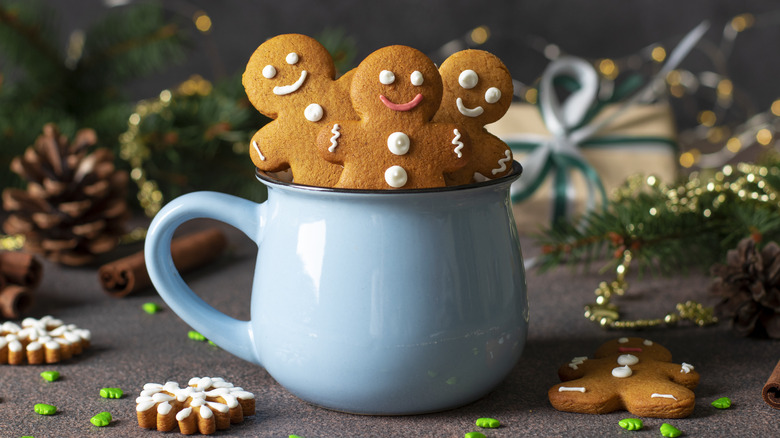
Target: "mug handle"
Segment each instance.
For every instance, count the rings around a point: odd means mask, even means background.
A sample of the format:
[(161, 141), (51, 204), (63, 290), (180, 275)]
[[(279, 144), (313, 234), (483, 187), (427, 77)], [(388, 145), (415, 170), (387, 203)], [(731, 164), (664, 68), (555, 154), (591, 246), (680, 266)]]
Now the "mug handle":
[(170, 248), (174, 231), (183, 223), (191, 219), (200, 218), (215, 219), (233, 226), (239, 229), (258, 245), (266, 205), (222, 193), (203, 191), (186, 194), (175, 199), (163, 207), (154, 218), (148, 230), (144, 249), (146, 266), (152, 283), (167, 305), (190, 326), (227, 351), (247, 361), (260, 364), (255, 346), (251, 321), (243, 321), (230, 317), (215, 309), (194, 293), (182, 279), (173, 262)]

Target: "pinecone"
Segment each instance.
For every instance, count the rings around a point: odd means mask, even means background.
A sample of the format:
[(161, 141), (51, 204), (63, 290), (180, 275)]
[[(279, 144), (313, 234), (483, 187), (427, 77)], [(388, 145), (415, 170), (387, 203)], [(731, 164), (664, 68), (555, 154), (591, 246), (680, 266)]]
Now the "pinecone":
[(29, 182), (25, 190), (11, 188), (5, 189), (2, 195), (3, 207), (10, 215), (3, 224), (3, 230), (10, 234), (23, 234), (25, 238), (25, 250), (40, 254), (53, 261), (68, 265), (82, 265), (94, 259), (96, 255), (107, 252), (115, 247), (124, 231), (124, 225), (129, 215), (125, 197), (128, 180), (128, 172), (115, 170), (112, 153), (108, 149), (99, 148), (88, 154), (88, 148), (96, 144), (96, 133), (91, 129), (80, 129), (71, 145), (65, 136), (60, 134), (55, 124), (47, 124), (33, 146), (28, 147), (22, 156), (16, 157), (11, 162), (11, 170)]
[(711, 274), (715, 277), (711, 285), (711, 291), (724, 299), (714, 308), (718, 316), (732, 320), (732, 326), (737, 333), (743, 336), (767, 334), (770, 338), (780, 339), (780, 246), (774, 242), (767, 243), (761, 251), (757, 250), (755, 241), (751, 238), (746, 238), (739, 242), (738, 247), (727, 252), (727, 264), (716, 264), (711, 269)]

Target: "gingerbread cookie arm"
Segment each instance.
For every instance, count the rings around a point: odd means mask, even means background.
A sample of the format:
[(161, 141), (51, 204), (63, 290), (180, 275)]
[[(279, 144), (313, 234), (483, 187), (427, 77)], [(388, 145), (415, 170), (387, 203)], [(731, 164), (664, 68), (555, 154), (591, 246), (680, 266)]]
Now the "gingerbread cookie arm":
[(285, 170), (290, 167), (288, 158), (284, 149), (285, 145), (274, 141), (277, 137), (277, 131), (280, 127), (278, 121), (274, 120), (269, 123), (255, 133), (250, 143), (249, 149), (250, 157), (257, 168), (264, 171), (269, 171), (273, 172)]
[(317, 138), (316, 148), (322, 158), (329, 162), (343, 165), (345, 157), (349, 157), (349, 151), (350, 147), (348, 139), (344, 137), (344, 131), (349, 132), (353, 127), (354, 123), (344, 122), (335, 122), (319, 131)]
[(558, 371), (558, 375), (561, 381), (565, 382), (581, 378), (587, 373), (591, 371), (594, 366), (598, 367), (598, 360), (590, 359), (584, 356), (573, 357), (569, 363), (561, 366)]
[(508, 175), (512, 170), (512, 166), (513, 156), (510, 148), (501, 140), (497, 137), (489, 133), (485, 130), (484, 135), (480, 141), (480, 144), (474, 146), (486, 150), (482, 154), (491, 158), (475, 164), (473, 170), (488, 178), (493, 179)]
[(440, 126), (435, 125), (437, 128), (436, 132), (447, 140), (442, 147), (436, 149), (440, 158), (443, 173), (453, 172), (466, 166), (472, 155), (472, 149), (470, 137), (465, 130), (454, 125), (444, 124)]
[(668, 363), (662, 363), (658, 364), (659, 368), (668, 376), (669, 380), (690, 389), (695, 389), (699, 382), (700, 378), (699, 373), (695, 371), (693, 365), (683, 362), (682, 364)]

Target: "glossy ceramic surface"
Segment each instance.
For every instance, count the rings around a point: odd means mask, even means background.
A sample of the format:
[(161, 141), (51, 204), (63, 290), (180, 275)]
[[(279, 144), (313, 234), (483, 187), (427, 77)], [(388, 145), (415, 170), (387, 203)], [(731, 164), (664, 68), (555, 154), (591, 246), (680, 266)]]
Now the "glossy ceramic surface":
[[(521, 355), (526, 338), (528, 315), (524, 266), (509, 201), (509, 186), (520, 173), (519, 164), (511, 176), (478, 185), (415, 191), (353, 191), (307, 187), (258, 176), (268, 187), (268, 200), (260, 204), (213, 192), (190, 193), (171, 202), (154, 219), (146, 240), (146, 261), (153, 283), (164, 300), (186, 322), (227, 351), (265, 368), (275, 380), (301, 399), (330, 409), (367, 414), (409, 414), (437, 411), (461, 406), (484, 396), (505, 378)], [(258, 244), (249, 322), (233, 319), (212, 308), (191, 291), (173, 267), (168, 246), (174, 230), (184, 221), (198, 217), (215, 218), (237, 227)]]

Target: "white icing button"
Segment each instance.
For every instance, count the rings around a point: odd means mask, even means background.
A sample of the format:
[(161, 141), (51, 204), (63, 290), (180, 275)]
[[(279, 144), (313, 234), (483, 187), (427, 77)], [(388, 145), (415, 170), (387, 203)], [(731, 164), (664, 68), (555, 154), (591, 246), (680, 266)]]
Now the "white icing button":
[(644, 345), (649, 346), (653, 345), (653, 341), (649, 340), (644, 340), (643, 343)]
[(400, 166), (395, 165), (388, 168), (385, 172), (385, 179), (388, 185), (394, 188), (398, 188), (402, 187), (406, 184), (408, 179), (407, 172)]
[(298, 53), (292, 52), (286, 56), (286, 62), (291, 65), (298, 63), (299, 59)]
[(411, 83), (415, 86), (419, 86), (423, 84), (424, 81), (422, 73), (418, 71), (414, 71), (411, 75), (410, 80), (411, 78)]
[(485, 94), (485, 101), (492, 104), (497, 102), (501, 97), (501, 92), (498, 88), (494, 87), (492, 87), (487, 90)]
[(477, 85), (478, 81), (478, 76), (476, 72), (470, 69), (468, 70), (464, 70), (459, 76), (458, 81), (460, 86), (465, 89), (472, 89)]
[(267, 78), (265, 79), (270, 79), (276, 76), (277, 72), (275, 68), (271, 65), (267, 65), (263, 68), (262, 73), (263, 77)]
[(628, 338), (624, 337), (618, 339), (618, 343), (627, 343), (629, 341)]
[(304, 111), (304, 115), (307, 120), (311, 122), (317, 122), (321, 120), (324, 115), (323, 108), (319, 104), (313, 103), (306, 107)]
[(630, 366), (626, 365), (621, 367), (617, 367), (612, 370), (612, 375), (615, 377), (620, 378), (624, 378), (628, 377), (632, 375), (632, 370), (628, 367)]
[(380, 83), (386, 85), (392, 84), (395, 80), (395, 76), (394, 75), (391, 71), (387, 70), (384, 70), (380, 72), (379, 79)]
[(393, 154), (398, 155), (402, 155), (406, 154), (409, 150), (410, 146), (410, 139), (405, 133), (401, 132), (394, 132), (388, 136), (387, 143), (388, 148)]
[(639, 362), (639, 360), (636, 356), (629, 354), (623, 354), (618, 357), (617, 362), (620, 365), (628, 366), (629, 365), (633, 365)]

